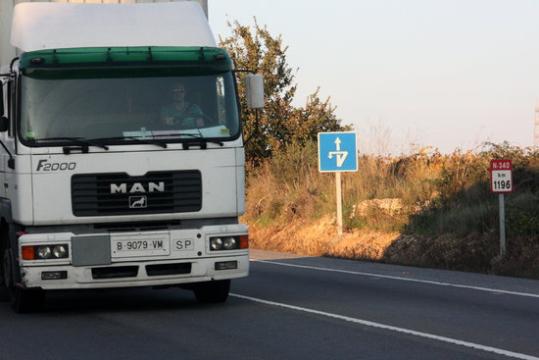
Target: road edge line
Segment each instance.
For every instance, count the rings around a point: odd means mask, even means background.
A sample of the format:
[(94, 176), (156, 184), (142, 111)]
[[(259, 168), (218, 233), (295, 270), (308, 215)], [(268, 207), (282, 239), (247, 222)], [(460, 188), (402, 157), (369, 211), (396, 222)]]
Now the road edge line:
[(280, 307), (292, 310), (299, 311), (345, 321), (366, 326), (405, 334), (451, 344), (504, 356), (524, 360), (539, 360), (539, 357), (534, 356), (493, 347), (456, 339), (422, 332), (375, 322), (346, 316), (287, 304), (248, 296), (234, 293), (230, 293), (230, 296), (263, 304), (273, 306)]
[(321, 267), (302, 265), (284, 263), (264, 260), (250, 260), (253, 262), (257, 262), (290, 267), (300, 268), (319, 271), (333, 272), (354, 275), (387, 279), (412, 282), (441, 286), (468, 289), (479, 291), (527, 297), (539, 298), (539, 294), (529, 293), (483, 287), (476, 286), (434, 281), (402, 277), (400, 276), (387, 275), (365, 272), (335, 269)]

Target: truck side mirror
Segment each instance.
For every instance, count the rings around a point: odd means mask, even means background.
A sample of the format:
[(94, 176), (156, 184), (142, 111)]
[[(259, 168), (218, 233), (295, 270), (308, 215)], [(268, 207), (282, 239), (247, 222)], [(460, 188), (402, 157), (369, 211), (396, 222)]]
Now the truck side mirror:
[(252, 109), (263, 109), (265, 101), (264, 100), (264, 87), (263, 76), (259, 74), (248, 74), (245, 81), (247, 102), (247, 106)]
[(9, 120), (8, 118), (4, 116), (0, 116), (0, 132), (4, 132), (8, 131), (9, 127)]

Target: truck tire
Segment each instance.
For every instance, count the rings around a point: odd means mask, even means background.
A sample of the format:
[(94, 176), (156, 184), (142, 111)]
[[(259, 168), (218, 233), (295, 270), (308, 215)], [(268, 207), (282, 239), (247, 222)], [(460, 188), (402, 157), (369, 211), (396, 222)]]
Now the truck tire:
[(5, 249), (2, 259), (3, 282), (13, 309), (16, 313), (27, 313), (37, 311), (42, 307), (45, 297), (45, 292), (41, 289), (25, 289), (21, 288), (15, 284), (14, 276), (13, 272), (14, 268), (13, 263), (13, 257), (10, 249)]
[(0, 285), (0, 302), (5, 302), (9, 300), (9, 297), (8, 290), (4, 285)]
[[(5, 278), (4, 262), (3, 258), (4, 256), (4, 252), (8, 240), (6, 238), (5, 231), (3, 231), (4, 227), (2, 226), (0, 229), (0, 286), (0, 302), (9, 301), (8, 283)], [(3, 223), (2, 221), (2, 225), (4, 225)]]
[(231, 280), (222, 280), (220, 281), (214, 281), (196, 284), (194, 288), (194, 293), (196, 298), (199, 303), (222, 303), (226, 301), (229, 295)]
[(45, 292), (41, 289), (24, 289), (16, 287), (10, 291), (12, 308), (15, 312), (20, 314), (24, 313), (28, 313), (35, 312), (41, 309), (43, 305), (45, 298)]
[(0, 250), (0, 302), (4, 302), (10, 300), (8, 285), (9, 287), (9, 281), (7, 281), (7, 277), (9, 273), (6, 273), (4, 267), (10, 265), (5, 264), (4, 257), (4, 251), (1, 247)]

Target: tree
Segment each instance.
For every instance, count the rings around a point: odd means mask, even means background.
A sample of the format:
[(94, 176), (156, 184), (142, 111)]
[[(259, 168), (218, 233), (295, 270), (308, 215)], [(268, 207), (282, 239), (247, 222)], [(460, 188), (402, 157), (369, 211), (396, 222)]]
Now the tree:
[[(318, 131), (335, 131), (342, 130), (339, 119), (335, 115), (335, 108), (331, 103), (329, 98), (324, 101), (319, 98), (319, 89), (310, 95), (305, 106), (297, 108), (292, 105), (297, 87), (294, 81), (295, 71), (287, 62), (286, 52), (288, 48), (284, 44), (281, 36), (272, 36), (265, 26), (260, 26), (256, 21), (253, 28), (245, 26), (236, 21), (228, 24), (232, 32), (230, 36), (220, 40), (221, 46), (227, 49), (239, 72), (239, 94), (242, 107), (242, 118), (244, 122), (244, 133), (247, 161), (252, 165), (256, 166), (266, 159), (271, 158), (274, 152), (287, 146), (292, 143), (303, 144), (308, 141), (315, 141)], [(240, 70), (247, 70), (262, 74), (264, 78), (264, 83), (266, 103), (263, 113), (257, 117), (255, 111), (247, 108), (246, 103), (244, 81), (245, 73)]]

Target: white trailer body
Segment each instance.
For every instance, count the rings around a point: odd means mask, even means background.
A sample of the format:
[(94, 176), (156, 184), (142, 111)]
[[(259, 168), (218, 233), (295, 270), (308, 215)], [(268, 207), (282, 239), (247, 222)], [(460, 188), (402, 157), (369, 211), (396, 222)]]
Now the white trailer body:
[[(231, 279), (248, 276), (248, 228), (237, 220), (244, 211), (244, 153), (233, 65), (225, 51), (217, 48), (202, 8), (196, 2), (186, 1), (155, 4), (144, 1), (130, 1), (126, 4), (23, 3), (13, 7), (9, 0), (0, 9), (3, 105), (5, 116), (0, 122), (0, 251), (2, 258), (0, 288), (8, 291), (17, 311), (29, 310), (42, 300), (44, 290), (176, 285), (194, 289), (199, 301), (225, 301)], [(7, 21), (13, 22), (10, 38), (6, 36)]]

